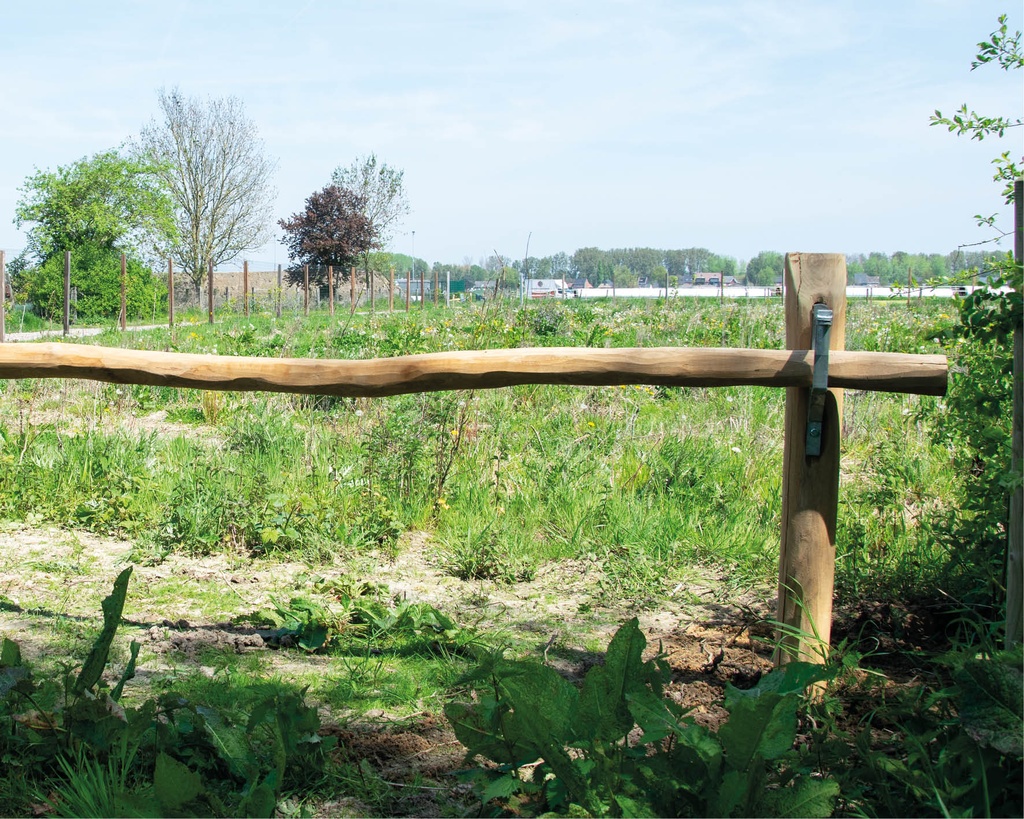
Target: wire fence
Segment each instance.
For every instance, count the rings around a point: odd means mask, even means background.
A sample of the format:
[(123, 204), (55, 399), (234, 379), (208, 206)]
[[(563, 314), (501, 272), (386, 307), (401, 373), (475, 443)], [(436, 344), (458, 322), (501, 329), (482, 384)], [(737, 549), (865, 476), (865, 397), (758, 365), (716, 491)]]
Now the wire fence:
[[(80, 318), (89, 321), (117, 320), (124, 329), (128, 319), (174, 325), (175, 313), (203, 311), (212, 324), (217, 313), (229, 312), (240, 315), (299, 313), (368, 310), (409, 310), (418, 307), (450, 305), (453, 299), (473, 301), (501, 297), (528, 301), (538, 296), (527, 287), (496, 288), (493, 282), (456, 281), (420, 266), (416, 274), (318, 265), (254, 270), (244, 261), (240, 270), (214, 270), (211, 265), (201, 276), (177, 270), (171, 260), (163, 271), (153, 271), (150, 293), (143, 302), (134, 298), (131, 317), (125, 295), (129, 290), (124, 257), (119, 268), (97, 278), (94, 270), (86, 277), (75, 276), (70, 253), (65, 253), (63, 297), (53, 292), (44, 315), (56, 322), (62, 306), (64, 335)], [(564, 281), (544, 296), (562, 299), (605, 297), (616, 298), (747, 298), (782, 298), (782, 287), (725, 286), (721, 279), (716, 285), (636, 288), (599, 287), (575, 289)], [(897, 288), (847, 287), (848, 298), (916, 298), (966, 296), (975, 287), (959, 286)], [(5, 253), (0, 249), (0, 292), (6, 291), (23, 324), (33, 305), (15, 300), (5, 273)], [(101, 290), (109, 294), (120, 287), (120, 311), (113, 296), (104, 301), (105, 309), (96, 315), (97, 298), (89, 298)], [(0, 300), (0, 341), (4, 340), (5, 326), (4, 300)], [(83, 303), (93, 313), (79, 315)]]

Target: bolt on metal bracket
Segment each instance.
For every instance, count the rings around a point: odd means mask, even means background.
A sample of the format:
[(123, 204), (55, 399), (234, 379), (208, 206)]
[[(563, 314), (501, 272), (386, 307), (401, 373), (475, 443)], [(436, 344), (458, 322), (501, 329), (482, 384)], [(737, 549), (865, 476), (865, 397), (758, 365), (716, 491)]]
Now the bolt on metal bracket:
[(833, 320), (833, 311), (824, 304), (818, 302), (812, 309), (813, 335), (812, 340), (814, 355), (812, 382), (808, 411), (808, 417), (805, 450), (807, 456), (817, 457), (821, 456), (822, 424), (828, 380), (830, 332)]

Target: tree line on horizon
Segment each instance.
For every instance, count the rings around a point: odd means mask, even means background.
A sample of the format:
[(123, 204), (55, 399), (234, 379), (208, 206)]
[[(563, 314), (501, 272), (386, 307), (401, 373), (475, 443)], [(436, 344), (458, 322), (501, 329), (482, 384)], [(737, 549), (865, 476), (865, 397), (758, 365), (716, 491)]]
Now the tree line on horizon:
[[(506, 287), (517, 287), (521, 279), (560, 279), (571, 281), (586, 279), (593, 287), (606, 284), (626, 288), (645, 285), (658, 287), (680, 286), (715, 274), (752, 286), (771, 286), (782, 280), (784, 269), (784, 253), (764, 250), (744, 264), (732, 256), (716, 254), (705, 248), (666, 250), (650, 248), (630, 248), (603, 250), (588, 246), (569, 254), (561, 252), (548, 256), (509, 260), (493, 255), (476, 263), (466, 259), (462, 264), (436, 263), (432, 266), (440, 275), (468, 281), (493, 281), (500, 275)], [(970, 276), (986, 277), (994, 262), (1005, 259), (1005, 252), (956, 250), (945, 254), (934, 253), (878, 252), (847, 254), (848, 283), (852, 285), (864, 281), (877, 282), (879, 286), (906, 285), (909, 277), (912, 283), (964, 281)], [(411, 258), (397, 253), (382, 262), (401, 270), (411, 269)], [(426, 262), (417, 259), (417, 264), (426, 268)]]

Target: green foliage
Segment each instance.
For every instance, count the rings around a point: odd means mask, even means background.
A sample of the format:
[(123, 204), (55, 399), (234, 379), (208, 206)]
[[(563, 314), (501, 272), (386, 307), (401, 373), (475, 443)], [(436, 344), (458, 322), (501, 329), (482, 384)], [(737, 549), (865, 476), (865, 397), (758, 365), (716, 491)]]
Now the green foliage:
[(962, 493), (944, 515), (945, 520), (936, 529), (936, 537), (949, 548), (955, 592), (971, 603), (991, 603), (1001, 582), (1007, 512), (1005, 498), (1019, 477), (1011, 474), (1012, 341), (1007, 337), (1005, 308), (994, 303), (1009, 304), (1009, 298), (978, 290), (962, 307), (961, 324), (950, 333), (950, 351), (955, 370), (945, 402), (927, 414), (935, 441), (949, 448), (955, 467), (963, 480)]
[(145, 254), (172, 237), (174, 233), (172, 203), (158, 176), (158, 168), (148, 161), (123, 157), (114, 149), (57, 169), (53, 172), (38, 171), (26, 180), (16, 211), (16, 224), (35, 223), (29, 232), (29, 241), (34, 253), (43, 262), (62, 256), (65, 251), (80, 252), (83, 248), (92, 247), (107, 251), (120, 250)]
[(784, 270), (784, 260), (782, 254), (772, 251), (763, 251), (748, 262), (745, 275), (747, 283), (751, 285), (767, 286), (772, 285), (782, 277)]
[(505, 583), (514, 583), (532, 579), (536, 571), (536, 566), (530, 558), (528, 546), (523, 543), (521, 528), (515, 521), (504, 521), (500, 523), (493, 520), (476, 531), (470, 526), (463, 537), (451, 536), (444, 539), (441, 561), (447, 573), (464, 580), (494, 580)]
[(380, 162), (374, 153), (356, 160), (348, 167), (339, 167), (334, 170), (331, 180), (332, 184), (350, 189), (362, 199), (362, 212), (371, 229), (376, 250), (384, 247), (390, 240), (395, 224), (408, 214), (410, 210), (404, 186), (404, 171), (390, 166), (384, 162)]
[(273, 609), (260, 614), (256, 618), (268, 620), (276, 626), (276, 630), (271, 636), (284, 645), (294, 644), (307, 651), (313, 652), (322, 650), (346, 631), (357, 627), (351, 623), (351, 612), (334, 612), (327, 605), (306, 597), (295, 597), (286, 605), (272, 599)]
[[(969, 134), (971, 139), (981, 140), (991, 136), (1003, 137), (1007, 129), (1024, 126), (1024, 120), (1007, 118), (1000, 116), (992, 117), (979, 114), (964, 103), (952, 117), (946, 117), (937, 109), (930, 118), (930, 125), (942, 125), (958, 136)], [(978, 43), (978, 53), (971, 65), (971, 71), (983, 65), (993, 63), (1006, 71), (1024, 69), (1024, 52), (1021, 48), (1021, 31), (1009, 34), (1006, 14), (998, 17), (999, 27), (988, 39)], [(1010, 152), (1005, 152), (993, 161), (997, 169), (993, 179), (1004, 184), (1003, 194), (1007, 205), (1013, 201), (1013, 181), (1021, 176), (1021, 170), (1010, 157)], [(991, 224), (991, 219), (982, 220)]]
[[(738, 584), (774, 577), (777, 566), (781, 444), (781, 395), (768, 389), (530, 388), (373, 400), (210, 393), (217, 405), (191, 391), (9, 381), (2, 395), (8, 423), (0, 431), (0, 513), (5, 519), (47, 521), (151, 538), (161, 550), (274, 554), (321, 560), (372, 549), (373, 560), (393, 551), (400, 530), (429, 529), (449, 570), (499, 580), (527, 580), (545, 560), (572, 559), (603, 575), (594, 593), (638, 605), (661, 599), (679, 567), (707, 566)], [(549, 670), (487, 657), (489, 673), (472, 682), (479, 699), (458, 714), (503, 768), (478, 774), (482, 797), (511, 811), (707, 814), (828, 812), (840, 779), (843, 810), (871, 815), (982, 811), (986, 786), (1004, 789), (989, 801), (994, 812), (1015, 813), (1013, 680), (983, 661), (952, 664), (937, 687), (913, 690), (919, 701), (879, 707), (872, 740), (833, 736), (806, 745), (796, 676), (784, 686), (771, 674), (749, 696), (730, 690), (726, 705), (733, 717), (716, 736), (692, 724), (656, 694), (658, 665), (639, 664), (638, 641), (625, 632), (581, 689)], [(1000, 568), (977, 550), (1000, 535), (1005, 449), (1006, 335), (994, 301), (979, 296), (969, 326), (953, 330), (949, 302), (850, 304), (848, 347), (949, 353), (954, 370), (945, 401), (849, 393), (846, 402), (843, 506), (840, 511), (840, 594), (932, 594), (937, 585), (967, 601), (992, 598)], [(265, 812), (268, 797), (299, 782), (302, 764), (279, 766), (281, 727), (267, 716), (249, 726), (249, 714), (267, 695), (214, 708), (202, 695), (156, 697), (141, 716), (120, 697), (134, 663), (69, 709), (78, 670), (48, 685), (32, 679), (14, 642), (0, 645), (0, 732), (14, 782), (40, 774), (49, 792), (71, 784), (58, 759), (83, 772), (83, 792), (119, 792), (123, 767), (107, 765), (122, 745), (138, 748), (124, 786), (145, 801), (162, 753), (202, 779), (203, 791), (176, 812)], [(555, 343), (625, 346), (727, 344), (780, 347), (781, 307), (766, 300), (724, 306), (667, 300), (643, 303), (580, 302), (510, 308), (494, 304), (405, 316), (358, 316), (344, 329), (314, 316), (304, 322), (260, 318), (219, 327), (194, 326), (139, 336), (141, 347), (197, 352), (360, 357), (476, 347)], [(305, 651), (322, 651), (345, 665), (346, 674), (313, 683), (331, 703), (419, 707), (423, 679), (447, 686), (455, 670), (430, 666), (407, 689), (392, 671), (397, 658), (476, 654), (477, 636), (434, 608), (318, 588), (278, 604), (268, 622)], [(184, 437), (105, 432), (105, 421), (158, 409), (191, 424)], [(560, 713), (526, 713), (548, 697), (576, 716), (568, 728)], [(185, 794), (187, 774), (165, 760), (160, 776)], [(70, 757), (67, 744), (87, 749), (86, 762)], [(562, 335), (535, 335), (552, 319)], [(316, 741), (303, 747), (318, 771)], [(135, 741), (160, 724), (161, 737)]]
[[(663, 692), (670, 670), (661, 658), (642, 661), (646, 642), (635, 619), (621, 626), (609, 645), (604, 664), (590, 669), (579, 689), (546, 666), (492, 656), (463, 680), (473, 691), (473, 702), (452, 702), (445, 711), (469, 759), (479, 754), (498, 766), (467, 771), (483, 803), (499, 801), (521, 815), (537, 815), (549, 810), (564, 815), (615, 816), (830, 816), (839, 789), (835, 781), (811, 776), (794, 749), (797, 709), (805, 687), (830, 675), (830, 670), (795, 662), (765, 677), (756, 688), (744, 692), (730, 687), (725, 704), (731, 718), (716, 735), (690, 722)], [(631, 739), (636, 728), (640, 739)]]
[[(67, 383), (58, 397), (49, 382), (9, 382), (4, 397), (8, 424), (0, 433), (0, 515), (13, 520), (35, 519), (132, 536), (149, 559), (175, 550), (340, 559), (373, 549), (392, 555), (409, 529), (425, 529), (441, 546), (438, 557), (454, 574), (520, 582), (530, 578), (547, 560), (576, 559), (596, 562), (605, 578), (601, 592), (648, 605), (677, 573), (695, 561), (724, 568), (737, 583), (766, 579), (776, 572), (782, 438), (763, 431), (782, 428), (783, 395), (767, 388), (682, 389), (533, 387), (368, 400), (238, 394)], [(504, 306), (493, 303), (434, 314), (357, 316), (344, 332), (321, 316), (280, 322), (263, 316), (211, 328), (205, 324), (137, 334), (143, 348), (258, 355), (337, 356), (367, 357), (455, 349), (554, 343), (598, 346), (707, 345), (781, 347), (782, 306), (766, 299), (728, 305), (672, 299), (646, 303), (579, 300), (557, 306), (561, 336), (534, 336), (533, 311), (546, 317), (550, 305)], [(928, 531), (943, 532), (942, 517), (958, 507), (972, 476), (970, 459), (949, 470), (950, 446), (921, 434), (917, 412), (948, 434), (966, 430), (935, 400), (850, 395), (846, 404), (851, 426), (840, 528), (858, 569), (875, 564), (886, 583), (898, 575), (908, 586), (926, 589), (940, 573), (915, 573), (914, 561), (957, 561), (964, 551), (928, 548)], [(939, 314), (951, 305), (927, 302), (909, 312), (899, 303), (850, 304), (849, 347), (939, 353), (952, 320)], [(171, 437), (109, 431), (107, 420), (159, 411), (190, 425), (188, 434)], [(964, 366), (987, 361), (980, 339), (971, 335), (950, 352)], [(21, 420), (60, 407), (38, 426)], [(874, 558), (906, 552), (903, 562)], [(964, 411), (964, 426), (984, 416)], [(111, 334), (105, 343), (125, 343), (122, 334)], [(955, 372), (950, 393), (964, 383)]]
[[(81, 242), (73, 247), (71, 254), (71, 284), (78, 295), (72, 305), (73, 316), (81, 320), (113, 319), (119, 316), (121, 300), (120, 251), (89, 242)], [(19, 288), (22, 295), (33, 305), (36, 312), (45, 318), (57, 320), (63, 316), (64, 270), (64, 254), (53, 254), (37, 267), (26, 271), (22, 274)], [(166, 288), (147, 267), (132, 256), (126, 259), (126, 278), (125, 299), (128, 319), (151, 315), (155, 301), (166, 301)]]
[(450, 645), (463, 647), (475, 641), (475, 634), (470, 630), (461, 628), (450, 618), (430, 604), (402, 600), (388, 603), (343, 592), (336, 596), (337, 605), (307, 596), (296, 596), (286, 604), (273, 599), (273, 607), (242, 618), (249, 623), (271, 623), (275, 629), (268, 637), (283, 646), (295, 645), (309, 652), (323, 652), (344, 643), (349, 646), (354, 640), (374, 641), (405, 635), (426, 635)]
[(716, 255), (706, 248), (697, 247), (682, 249), (624, 248), (604, 250), (594, 247), (578, 248), (569, 260), (561, 254), (538, 260), (530, 269), (551, 269), (550, 273), (534, 278), (541, 278), (560, 275), (570, 278), (586, 278), (594, 287), (614, 278), (617, 286), (634, 286), (641, 277), (656, 286), (664, 286), (666, 275), (674, 276), (679, 280), (685, 277), (691, 279), (700, 273), (717, 272), (734, 275), (737, 267), (737, 261), (730, 257)]
[(1024, 788), (1021, 781), (1022, 752), (1024, 667), (1020, 651), (979, 656), (972, 650), (952, 652), (939, 660), (932, 670), (942, 674), (944, 686), (913, 686), (880, 705), (872, 721), (885, 729), (873, 732), (868, 725), (853, 737), (841, 736), (838, 745), (821, 740), (823, 760), (850, 798), (850, 810), (881, 816), (1019, 816), (1024, 808)]
[(992, 749), (1011, 758), (1024, 758), (1024, 691), (1019, 654), (1005, 653), (990, 659), (974, 659), (963, 661), (954, 668), (953, 677), (959, 688), (959, 714), (964, 730), (980, 747)]
[(272, 816), (284, 789), (307, 780), (311, 773), (322, 769), (333, 739), (320, 737), (318, 712), (304, 703), (302, 693), (279, 692), (255, 701), (247, 714), (214, 710), (169, 693), (130, 707), (119, 702), (125, 683), (134, 676), (139, 646), (133, 642), (129, 661), (113, 691), (102, 679), (125, 602), (131, 567), (117, 576), (111, 595), (102, 602), (104, 625), (77, 677), (69, 670), (62, 681), (35, 680), (16, 643), (5, 638), (0, 646), (0, 753), (7, 777), (37, 783), (35, 799), (52, 804), (55, 815), (74, 817), (105, 816)]
[[(81, 670), (79, 675), (72, 688), (72, 694), (79, 697), (98, 684), (106, 665), (110, 649), (120, 621), (127, 593), (128, 584), (132, 571), (130, 567), (121, 572), (116, 579), (111, 595), (102, 601), (103, 628)], [(133, 663), (129, 670), (134, 671), (134, 659), (137, 654), (137, 646), (133, 655)], [(118, 689), (123, 688), (123, 682), (118, 684)]]

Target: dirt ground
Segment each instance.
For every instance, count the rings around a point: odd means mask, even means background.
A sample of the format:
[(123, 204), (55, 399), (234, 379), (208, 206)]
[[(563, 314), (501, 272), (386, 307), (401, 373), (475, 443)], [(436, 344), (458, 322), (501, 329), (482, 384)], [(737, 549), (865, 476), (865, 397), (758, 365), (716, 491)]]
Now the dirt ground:
[[(381, 585), (396, 597), (432, 603), (461, 623), (490, 632), (504, 629), (528, 636), (538, 658), (573, 678), (602, 660), (594, 647), (603, 647), (624, 619), (638, 615), (651, 655), (661, 649), (673, 671), (669, 695), (707, 727), (718, 727), (726, 715), (720, 704), (726, 683), (748, 688), (771, 668), (771, 629), (767, 621), (774, 616), (774, 589), (749, 590), (738, 599), (725, 599), (726, 579), (708, 575), (665, 588), (664, 600), (654, 609), (632, 610), (628, 603), (597, 592), (604, 585), (597, 562), (569, 561), (543, 566), (533, 581), (511, 585), (461, 580), (441, 573), (433, 544), (425, 534), (406, 536), (394, 560), (363, 559), (358, 566), (317, 567), (323, 578), (345, 575)], [(148, 668), (170, 654), (179, 662), (197, 658), (205, 647), (264, 653), (269, 668), (287, 675), (288, 663), (315, 663), (318, 658), (270, 649), (259, 630), (231, 624), (232, 618), (269, 604), (271, 596), (285, 596), (309, 581), (310, 567), (297, 563), (255, 563), (222, 555), (200, 558), (172, 555), (159, 565), (136, 565), (125, 611), (125, 632), (149, 649)], [(0, 635), (18, 640), (29, 660), (46, 656), (55, 614), (98, 624), (101, 600), (130, 556), (131, 543), (80, 532), (9, 523), (0, 533)], [(325, 731), (339, 737), (338, 752), (350, 761), (367, 760), (385, 781), (400, 789), (403, 815), (437, 815), (448, 801), (466, 803), (466, 790), (449, 774), (465, 766), (462, 750), (443, 718), (433, 713), (395, 719), (379, 712), (353, 720), (326, 720)], [(837, 632), (886, 635), (893, 614), (880, 604), (837, 616)], [(178, 599), (160, 592), (166, 585), (184, 580), (222, 593), (208, 597), (220, 605), (202, 612), (184, 594)], [(322, 806), (318, 816), (369, 814), (368, 807), (341, 802)], [(911, 624), (924, 640), (933, 623)]]

